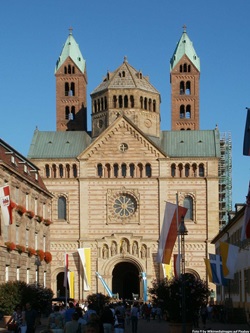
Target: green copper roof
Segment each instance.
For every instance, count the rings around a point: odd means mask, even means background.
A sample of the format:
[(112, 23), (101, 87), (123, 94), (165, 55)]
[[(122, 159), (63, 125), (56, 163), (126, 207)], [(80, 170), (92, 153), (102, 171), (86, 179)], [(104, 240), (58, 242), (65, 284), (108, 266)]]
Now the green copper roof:
[(220, 157), (220, 137), (219, 132), (216, 128), (215, 130), (207, 130), (185, 131), (162, 131), (160, 139), (150, 138), (165, 152), (167, 156), (172, 157)]
[(170, 61), (170, 70), (172, 70), (178, 63), (183, 56), (184, 55), (186, 55), (197, 69), (200, 71), (200, 60), (196, 53), (192, 43), (187, 34), (185, 28), (183, 32), (183, 33), (177, 45), (173, 55)]
[(68, 57), (70, 57), (74, 62), (79, 69), (84, 73), (85, 69), (85, 60), (82, 55), (79, 47), (74, 38), (72, 34), (72, 29), (70, 29), (70, 32), (68, 37), (63, 47), (62, 51), (56, 64), (55, 73), (58, 70)]
[[(162, 131), (160, 138), (150, 137), (151, 141), (155, 143), (167, 156), (175, 158), (182, 157), (205, 157), (203, 158), (212, 157), (220, 158), (220, 135), (218, 129), (213, 130), (181, 131)], [(88, 132), (78, 131), (55, 132), (51, 131), (43, 132), (35, 130), (28, 154), (28, 158), (35, 159), (75, 158), (79, 155), (91, 144), (92, 140)]]
[(75, 158), (85, 149), (90, 145), (91, 139), (88, 133), (83, 131), (73, 131), (59, 132), (47, 131), (43, 132), (36, 129), (34, 133), (28, 154), (28, 158), (32, 159), (55, 158)]

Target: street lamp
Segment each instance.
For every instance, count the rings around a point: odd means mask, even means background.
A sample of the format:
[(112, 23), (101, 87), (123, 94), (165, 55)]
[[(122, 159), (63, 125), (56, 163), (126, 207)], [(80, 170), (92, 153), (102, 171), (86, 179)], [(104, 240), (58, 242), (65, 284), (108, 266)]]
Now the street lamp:
[(185, 292), (185, 235), (189, 234), (188, 233), (187, 229), (184, 222), (184, 216), (182, 216), (181, 219), (181, 221), (178, 228), (178, 235), (181, 236), (181, 269), (182, 285), (181, 283), (182, 299), (181, 309), (182, 313), (182, 333), (186, 333), (186, 311)]
[(39, 257), (37, 256), (35, 260), (34, 266), (35, 264), (36, 266), (36, 287), (38, 287), (39, 281), (39, 267), (41, 266), (41, 262)]
[(181, 236), (181, 273), (182, 275), (185, 274), (185, 235), (189, 234), (188, 233), (187, 229), (184, 222), (184, 216), (182, 216), (181, 219), (181, 221), (179, 225), (178, 231), (178, 235)]

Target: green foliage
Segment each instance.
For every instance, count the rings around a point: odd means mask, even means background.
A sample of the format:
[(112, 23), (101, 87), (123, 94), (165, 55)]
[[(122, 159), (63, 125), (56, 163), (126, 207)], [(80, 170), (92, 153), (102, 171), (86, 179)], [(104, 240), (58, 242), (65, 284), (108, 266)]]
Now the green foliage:
[(46, 312), (50, 309), (51, 305), (51, 301), (53, 297), (53, 293), (51, 289), (42, 286), (38, 286), (31, 284), (27, 284), (22, 281), (10, 281), (0, 285), (0, 312), (5, 315), (11, 315), (14, 309), (17, 304), (25, 305), (27, 302), (31, 303), (33, 307), (42, 312)]
[(202, 304), (206, 303), (208, 297), (210, 293), (206, 283), (202, 280), (190, 274), (185, 274), (185, 276), (181, 276), (180, 278), (164, 279), (158, 281), (154, 280), (152, 283), (152, 288), (149, 288), (149, 292), (151, 295), (154, 303), (161, 306), (162, 310), (166, 312), (170, 321), (177, 322), (182, 322), (182, 309), (183, 301), (184, 299), (185, 311), (185, 317), (188, 322), (192, 322), (194, 315), (197, 315)]
[(17, 281), (10, 281), (0, 285), (0, 311), (5, 315), (12, 315), (14, 308), (16, 305), (21, 303), (23, 291), (24, 291), (26, 287), (26, 283), (25, 282)]
[(102, 294), (103, 293), (95, 293), (97, 294), (92, 294), (87, 296), (87, 300), (89, 304), (92, 304), (94, 309), (99, 313), (102, 308), (103, 308), (105, 304), (110, 302), (110, 297)]

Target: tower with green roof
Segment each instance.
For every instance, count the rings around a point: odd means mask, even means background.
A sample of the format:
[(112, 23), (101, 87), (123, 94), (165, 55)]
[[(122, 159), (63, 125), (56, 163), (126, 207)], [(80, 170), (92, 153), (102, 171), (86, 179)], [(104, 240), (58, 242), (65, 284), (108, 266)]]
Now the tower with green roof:
[(56, 131), (87, 131), (87, 80), (86, 63), (81, 53), (80, 49), (73, 36), (71, 28), (69, 34), (69, 35), (64, 45), (55, 67), (56, 87)]
[(196, 53), (192, 43), (187, 34), (185, 26), (181, 37), (176, 47), (170, 62), (170, 68), (171, 90), (172, 90), (171, 97), (172, 109), (171, 118), (171, 130), (199, 130), (199, 89), (200, 67), (200, 60)]

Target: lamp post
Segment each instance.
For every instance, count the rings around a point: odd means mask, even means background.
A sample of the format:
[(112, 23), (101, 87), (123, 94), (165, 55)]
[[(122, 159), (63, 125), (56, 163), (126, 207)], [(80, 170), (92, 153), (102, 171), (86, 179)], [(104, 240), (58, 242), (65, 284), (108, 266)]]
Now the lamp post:
[(178, 235), (181, 236), (181, 273), (182, 275), (185, 274), (185, 235), (189, 234), (188, 233), (187, 229), (184, 222), (184, 216), (182, 216), (181, 219), (181, 221), (179, 225), (178, 231)]
[(186, 331), (186, 313), (185, 294), (185, 235), (189, 234), (188, 233), (187, 229), (184, 222), (184, 216), (182, 216), (181, 219), (181, 221), (178, 228), (178, 234), (181, 238), (181, 267), (182, 287), (182, 301), (181, 305), (182, 317), (182, 333), (185, 333)]
[(34, 266), (35, 264), (36, 266), (36, 287), (38, 287), (39, 281), (39, 267), (41, 266), (41, 262), (39, 257), (37, 256), (35, 260)]

